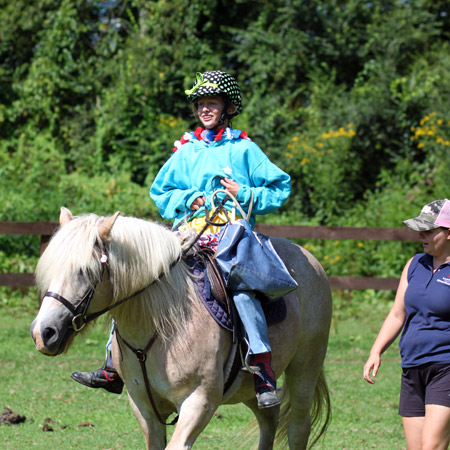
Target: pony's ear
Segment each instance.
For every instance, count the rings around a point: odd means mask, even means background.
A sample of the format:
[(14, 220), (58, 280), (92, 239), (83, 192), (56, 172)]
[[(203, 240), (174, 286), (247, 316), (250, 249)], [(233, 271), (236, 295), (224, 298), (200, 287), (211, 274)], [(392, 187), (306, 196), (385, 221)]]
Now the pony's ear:
[(101, 223), (98, 226), (99, 235), (103, 242), (107, 242), (106, 241), (109, 237), (112, 228), (117, 218), (120, 214), (120, 210), (114, 214), (114, 215), (107, 218)]
[(69, 222), (73, 219), (73, 216), (71, 212), (68, 208), (64, 207), (61, 207), (59, 221), (61, 227), (68, 223)]

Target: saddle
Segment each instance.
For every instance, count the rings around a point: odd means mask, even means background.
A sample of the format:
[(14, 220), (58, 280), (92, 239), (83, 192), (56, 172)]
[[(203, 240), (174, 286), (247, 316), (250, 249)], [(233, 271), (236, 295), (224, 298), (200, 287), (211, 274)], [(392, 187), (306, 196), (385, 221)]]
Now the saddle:
[(198, 255), (203, 261), (210, 286), (211, 294), (217, 301), (229, 314), (231, 313), (230, 302), (230, 298), (228, 294), (222, 274), (218, 265), (214, 258), (214, 254), (212, 250), (206, 247), (204, 247), (199, 250)]
[[(234, 339), (239, 339), (243, 336), (238, 315), (233, 302), (231, 293), (226, 287), (225, 282), (220, 269), (214, 257), (214, 252), (209, 248), (195, 244), (184, 257), (196, 279), (197, 290), (204, 305), (214, 319), (224, 328), (234, 332)], [(268, 302), (263, 295), (257, 294), (262, 306), (268, 326), (282, 322), (286, 316), (286, 306), (284, 298), (282, 297), (275, 301)]]

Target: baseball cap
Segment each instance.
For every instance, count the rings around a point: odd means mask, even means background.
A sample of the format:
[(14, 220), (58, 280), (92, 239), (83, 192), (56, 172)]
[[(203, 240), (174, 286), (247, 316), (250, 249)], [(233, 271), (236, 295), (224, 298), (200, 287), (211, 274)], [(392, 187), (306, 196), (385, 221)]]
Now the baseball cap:
[(450, 228), (450, 202), (447, 198), (442, 200), (436, 200), (424, 206), (418, 216), (404, 221), (401, 223), (416, 231), (425, 231), (435, 229), (441, 227)]

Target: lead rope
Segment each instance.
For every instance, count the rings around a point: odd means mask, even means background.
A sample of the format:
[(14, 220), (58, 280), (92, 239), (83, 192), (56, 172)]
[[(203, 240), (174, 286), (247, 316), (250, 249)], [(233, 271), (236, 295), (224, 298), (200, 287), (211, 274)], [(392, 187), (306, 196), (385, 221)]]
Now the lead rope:
[(165, 422), (160, 415), (157, 409), (151, 390), (150, 382), (148, 376), (145, 364), (147, 358), (147, 354), (153, 345), (156, 340), (158, 336), (157, 331), (152, 335), (147, 345), (143, 350), (135, 348), (124, 339), (119, 333), (118, 329), (116, 327), (115, 331), (118, 337), (136, 356), (139, 362), (141, 369), (147, 394), (148, 397), (154, 412), (159, 422), (164, 425), (174, 425), (178, 422), (179, 414), (169, 423)]

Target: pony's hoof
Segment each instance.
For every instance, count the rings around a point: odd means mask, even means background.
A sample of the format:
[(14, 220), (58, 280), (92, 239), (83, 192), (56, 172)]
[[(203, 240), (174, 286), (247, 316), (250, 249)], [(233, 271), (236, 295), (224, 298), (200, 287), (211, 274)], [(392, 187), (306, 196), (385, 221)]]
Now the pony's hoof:
[(112, 393), (119, 394), (123, 391), (124, 383), (117, 373), (113, 372), (109, 372), (99, 369), (92, 372), (75, 372), (71, 374), (71, 378), (79, 383), (92, 388), (102, 388)]
[(276, 406), (280, 404), (280, 400), (276, 391), (277, 390), (267, 390), (267, 391), (260, 393), (256, 393), (258, 408), (262, 409), (269, 408)]

